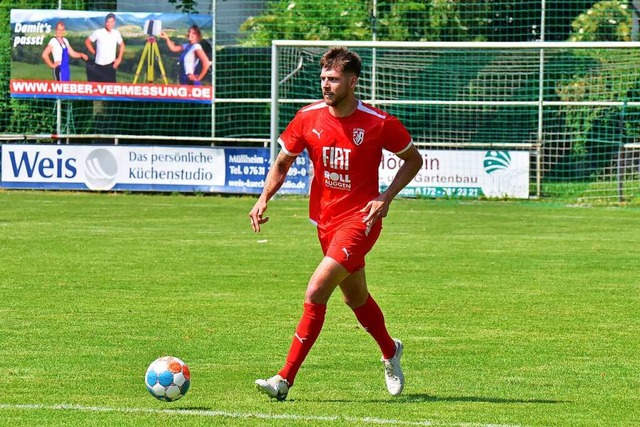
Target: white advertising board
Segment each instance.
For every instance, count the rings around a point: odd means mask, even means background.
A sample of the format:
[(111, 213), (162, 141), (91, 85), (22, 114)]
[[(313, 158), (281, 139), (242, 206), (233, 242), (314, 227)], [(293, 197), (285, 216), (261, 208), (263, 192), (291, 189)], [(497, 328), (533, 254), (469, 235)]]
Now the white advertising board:
[[(110, 191), (165, 191), (188, 192), (252, 193), (259, 193), (262, 189), (269, 165), (269, 150), (265, 148), (233, 148), (211, 147), (99, 145), (3, 144), (0, 150), (1, 172), (0, 187), (28, 189), (56, 189)], [(281, 188), (282, 193), (308, 194), (309, 183), (307, 156), (299, 157), (291, 169), (290, 175)]]
[[(407, 197), (447, 197), (454, 198), (458, 197), (529, 198), (529, 153), (524, 151), (476, 150), (420, 150), (424, 163), (422, 168), (413, 180), (399, 195)], [(394, 178), (402, 162), (394, 154), (385, 152), (379, 168), (381, 190), (386, 189)]]

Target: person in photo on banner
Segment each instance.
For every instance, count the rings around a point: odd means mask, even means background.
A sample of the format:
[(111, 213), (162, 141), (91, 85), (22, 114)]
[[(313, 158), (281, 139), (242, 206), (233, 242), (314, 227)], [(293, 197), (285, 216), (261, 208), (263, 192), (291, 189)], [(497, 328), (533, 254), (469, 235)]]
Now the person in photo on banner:
[(197, 25), (193, 25), (188, 29), (187, 38), (188, 42), (180, 45), (173, 42), (166, 32), (161, 32), (160, 37), (165, 39), (168, 49), (175, 53), (181, 53), (179, 60), (179, 83), (185, 85), (193, 85), (200, 86), (210, 68), (211, 63), (202, 45), (202, 36), (201, 31)]
[[(283, 367), (275, 376), (255, 381), (256, 389), (272, 398), (284, 400), (294, 383), (297, 373), (323, 327), (328, 302), (334, 290), (339, 287), (344, 301), (353, 311), (360, 324), (376, 341), (381, 351), (386, 385), (389, 393), (395, 397), (403, 391), (405, 381), (400, 362), (403, 351), (403, 343), (389, 334), (382, 311), (369, 292), (365, 275), (365, 257), (375, 244), (382, 230), (382, 220), (387, 214), (392, 200), (414, 177), (422, 166), (423, 160), (408, 131), (399, 119), (358, 99), (355, 92), (362, 66), (359, 55), (344, 47), (335, 46), (328, 49), (320, 60), (320, 80), (323, 99), (300, 109), (278, 139), (282, 149), (268, 172), (262, 192), (249, 214), (253, 231), (258, 233), (269, 218), (265, 216), (268, 203), (284, 183), (287, 174), (296, 157), (306, 150), (313, 165), (314, 174), (309, 201), (309, 218), (316, 227), (323, 257), (307, 284), (302, 313)], [(404, 162), (387, 189), (380, 194), (378, 170), (384, 149), (394, 153)]]
[(42, 53), (42, 58), (46, 65), (53, 70), (53, 79), (59, 81), (71, 81), (70, 58), (81, 59), (86, 62), (89, 57), (84, 53), (75, 51), (71, 46), (65, 35), (66, 28), (64, 21), (58, 21), (55, 27), (55, 36), (48, 43)]
[(104, 27), (94, 31), (84, 42), (88, 50), (95, 58), (94, 63), (87, 63), (87, 80), (98, 82), (116, 82), (116, 71), (122, 61), (125, 49), (125, 44), (119, 31), (115, 29), (116, 17), (114, 13), (110, 13), (106, 15)]

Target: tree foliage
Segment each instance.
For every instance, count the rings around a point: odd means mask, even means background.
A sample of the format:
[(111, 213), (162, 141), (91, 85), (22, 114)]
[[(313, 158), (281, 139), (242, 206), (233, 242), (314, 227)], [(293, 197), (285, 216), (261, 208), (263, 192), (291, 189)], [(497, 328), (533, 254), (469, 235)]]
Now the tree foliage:
[[(590, 49), (576, 51), (573, 56), (579, 61), (585, 61), (600, 64), (599, 73), (584, 73), (578, 68), (568, 79), (558, 81), (556, 85), (557, 94), (563, 101), (586, 102), (608, 101), (612, 98), (623, 100), (632, 94), (638, 83), (638, 75), (631, 74), (626, 70), (607, 66), (607, 64), (621, 61), (625, 52), (612, 50), (604, 52)], [(606, 0), (597, 3), (573, 20), (570, 41), (631, 41), (632, 17), (626, 1)], [(618, 107), (601, 106), (591, 107), (570, 107), (564, 107), (565, 126), (573, 130), (572, 151), (576, 157), (585, 158), (589, 153), (592, 132), (599, 123), (615, 122), (620, 119)]]
[(597, 3), (592, 7), (579, 15), (572, 23), (572, 33), (569, 41), (631, 41), (632, 16), (626, 1), (610, 0), (606, 0)]
[[(255, 46), (268, 45), (272, 39), (291, 39), (314, 40), (320, 39), (367, 40), (422, 41), (525, 41), (540, 38), (539, 30), (542, 10), (539, 1), (532, 1), (530, 7), (523, 7), (521, 0), (484, 0), (472, 1), (450, 0), (407, 0), (403, 1), (379, 0), (375, 3), (371, 0), (329, 0), (321, 2), (317, 0), (273, 0), (268, 3), (264, 14), (246, 19), (241, 28), (245, 35), (244, 44)], [(561, 2), (547, 1), (551, 4)]]
[(198, 0), (168, 0), (169, 3), (175, 6), (176, 10), (185, 13), (197, 13)]
[(370, 11), (368, 2), (353, 0), (325, 0), (321, 2), (305, 0), (277, 0), (269, 3), (265, 13), (257, 17), (250, 17), (241, 25), (241, 30), (247, 34), (244, 45), (255, 46), (268, 46), (275, 39), (325, 40), (330, 39), (351, 39), (355, 40), (370, 39), (371, 35)]

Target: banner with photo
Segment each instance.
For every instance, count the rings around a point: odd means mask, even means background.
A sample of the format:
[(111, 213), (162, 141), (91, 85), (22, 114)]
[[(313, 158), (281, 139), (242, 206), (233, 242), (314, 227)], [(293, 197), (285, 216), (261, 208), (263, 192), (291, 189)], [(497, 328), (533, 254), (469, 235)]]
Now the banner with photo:
[(11, 30), (11, 69), (10, 92), (12, 97), (99, 100), (212, 103), (213, 89), (211, 85), (211, 68), (213, 17), (207, 14), (102, 12), (59, 10), (31, 10), (13, 9), (10, 16)]

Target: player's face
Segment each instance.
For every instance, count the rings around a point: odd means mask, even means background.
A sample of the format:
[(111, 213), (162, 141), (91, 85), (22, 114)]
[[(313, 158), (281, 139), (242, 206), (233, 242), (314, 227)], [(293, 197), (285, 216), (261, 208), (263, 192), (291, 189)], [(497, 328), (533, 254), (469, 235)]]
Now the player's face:
[(115, 24), (115, 20), (114, 18), (110, 18), (105, 21), (105, 28), (107, 31), (111, 31), (114, 28)]
[(320, 75), (321, 81), (321, 87), (323, 94), (323, 98), (326, 104), (332, 107), (336, 107), (344, 100), (351, 96), (353, 89), (357, 80), (357, 77), (349, 73), (345, 73), (332, 69), (323, 68)]
[(55, 31), (56, 33), (56, 37), (63, 37), (65, 32), (65, 26), (63, 25), (57, 25)]

